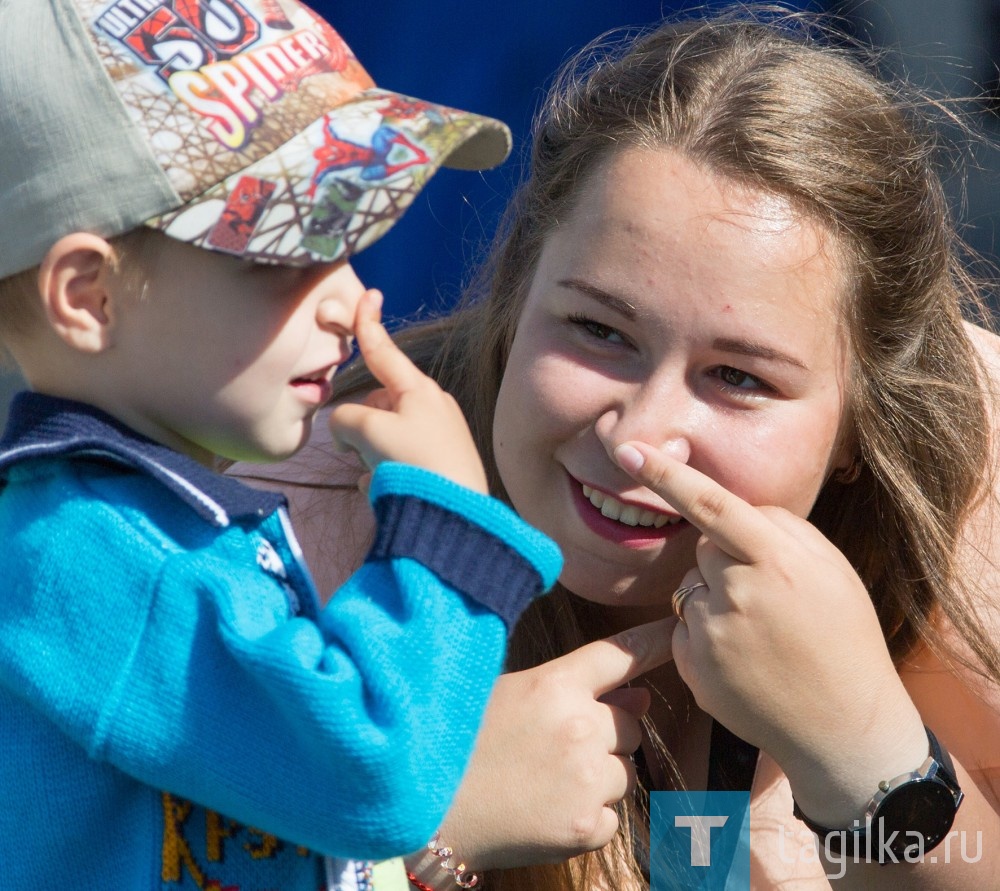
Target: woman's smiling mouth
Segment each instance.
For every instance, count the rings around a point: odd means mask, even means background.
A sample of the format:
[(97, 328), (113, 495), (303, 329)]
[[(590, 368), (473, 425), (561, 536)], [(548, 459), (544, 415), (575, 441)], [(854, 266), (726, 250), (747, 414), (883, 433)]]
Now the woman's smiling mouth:
[(691, 525), (680, 516), (624, 503), (610, 495), (600, 491), (569, 476), (571, 497), (578, 514), (587, 528), (601, 538), (622, 546), (632, 548), (643, 548), (659, 545), (681, 533)]
[(583, 496), (606, 517), (629, 526), (652, 527), (658, 529), (666, 525), (676, 525), (683, 519), (679, 516), (671, 516), (633, 505), (624, 504), (613, 497), (581, 483)]

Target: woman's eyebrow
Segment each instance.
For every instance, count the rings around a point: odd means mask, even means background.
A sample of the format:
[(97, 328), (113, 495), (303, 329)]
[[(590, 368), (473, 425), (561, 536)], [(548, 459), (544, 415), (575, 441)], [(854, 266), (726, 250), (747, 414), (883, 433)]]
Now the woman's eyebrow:
[(602, 303), (630, 320), (636, 320), (637, 314), (635, 306), (622, 298), (607, 292), (587, 282), (573, 278), (566, 278), (556, 282), (561, 286), (576, 290)]
[(757, 342), (738, 339), (718, 338), (713, 341), (713, 347), (718, 350), (766, 360), (786, 363), (807, 371), (807, 365), (800, 360), (788, 354), (769, 346)]
[[(718, 338), (713, 341), (714, 348), (724, 352), (728, 352), (769, 361), (780, 362), (805, 370), (809, 367), (796, 357), (767, 345), (754, 341), (730, 338)], [(637, 319), (638, 314), (635, 306), (626, 300), (585, 281), (571, 277), (557, 281), (558, 285), (575, 290), (599, 302), (628, 319), (633, 321)]]

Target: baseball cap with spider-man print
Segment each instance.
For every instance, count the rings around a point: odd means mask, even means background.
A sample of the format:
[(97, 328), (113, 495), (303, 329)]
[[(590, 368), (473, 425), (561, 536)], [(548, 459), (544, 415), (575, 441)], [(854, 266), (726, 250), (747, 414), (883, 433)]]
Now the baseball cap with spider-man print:
[(38, 264), (52, 243), (71, 231), (90, 231), (108, 238), (145, 224), (187, 243), (265, 263), (301, 265), (351, 256), (378, 239), (393, 225), (440, 166), (480, 170), (500, 164), (510, 151), (510, 131), (499, 121), (378, 88), (334, 28), (299, 0), (3, 0), (0, 13), (0, 279)]

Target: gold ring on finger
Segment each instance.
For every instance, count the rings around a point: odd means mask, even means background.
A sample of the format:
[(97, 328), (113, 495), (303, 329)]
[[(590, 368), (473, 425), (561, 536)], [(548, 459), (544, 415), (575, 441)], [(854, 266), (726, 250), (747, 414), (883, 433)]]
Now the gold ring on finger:
[(683, 609), (683, 604), (687, 597), (699, 588), (703, 587), (708, 588), (707, 582), (698, 582), (693, 584), (680, 587), (671, 595), (671, 604), (673, 612), (680, 621), (684, 624)]

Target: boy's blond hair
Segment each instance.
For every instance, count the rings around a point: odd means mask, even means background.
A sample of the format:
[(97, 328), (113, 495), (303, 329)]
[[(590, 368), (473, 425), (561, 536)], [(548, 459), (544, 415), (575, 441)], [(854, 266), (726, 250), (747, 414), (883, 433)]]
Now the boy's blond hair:
[[(30, 333), (44, 317), (38, 296), (37, 283), (39, 268), (35, 267), (0, 280), (0, 341), (4, 346), (11, 337), (23, 336)], [(11, 359), (5, 348), (3, 358), (6, 365), (11, 364)]]

